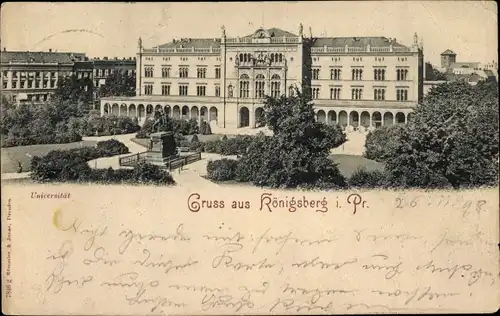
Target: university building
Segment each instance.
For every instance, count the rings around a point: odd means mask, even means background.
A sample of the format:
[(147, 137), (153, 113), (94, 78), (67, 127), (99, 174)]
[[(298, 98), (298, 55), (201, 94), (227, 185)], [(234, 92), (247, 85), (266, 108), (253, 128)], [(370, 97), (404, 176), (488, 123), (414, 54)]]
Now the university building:
[(253, 34), (240, 37), (227, 37), (223, 26), (220, 38), (182, 38), (151, 48), (144, 48), (140, 38), (138, 42), (136, 87), (137, 95), (133, 97), (113, 97), (101, 99), (101, 115), (114, 115), (136, 117), (142, 122), (157, 110), (161, 110), (171, 117), (215, 122), (220, 128), (258, 127), (265, 95), (276, 96), (294, 94), (295, 88), (308, 89), (312, 95), (317, 119), (330, 124), (338, 123), (350, 129), (360, 127), (367, 128), (406, 122), (409, 115), (423, 96), (423, 49), (415, 33), (412, 46), (405, 46), (393, 39), (382, 37), (319, 37), (305, 36), (301, 24), (297, 35), (277, 28), (255, 30)]

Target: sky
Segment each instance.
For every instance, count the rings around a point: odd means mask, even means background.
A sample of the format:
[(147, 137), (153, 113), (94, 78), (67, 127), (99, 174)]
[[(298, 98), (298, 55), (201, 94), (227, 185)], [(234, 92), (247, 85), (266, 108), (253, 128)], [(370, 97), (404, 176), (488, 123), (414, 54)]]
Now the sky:
[(137, 53), (137, 39), (142, 37), (145, 48), (168, 42), (175, 38), (213, 38), (221, 36), (221, 25), (225, 26), (228, 37), (244, 36), (252, 33), (261, 26), (265, 28), (277, 27), (297, 34), (301, 22), (304, 26), (304, 33), (308, 35), (310, 27), (313, 36), (383, 36), (397, 39), (401, 44), (412, 45), (415, 31), (423, 40), (425, 61), (440, 65), (440, 53), (447, 49), (453, 50), (457, 55), (457, 61), (475, 61), (484, 62), (497, 61), (498, 49), (497, 22), (498, 14), (496, 2), (492, 1), (291, 1), (285, 2), (161, 3), (54, 3), (19, 2), (2, 3), (0, 20), (1, 46), (11, 51), (21, 50), (38, 51), (49, 50), (83, 52), (92, 57), (132, 57)]

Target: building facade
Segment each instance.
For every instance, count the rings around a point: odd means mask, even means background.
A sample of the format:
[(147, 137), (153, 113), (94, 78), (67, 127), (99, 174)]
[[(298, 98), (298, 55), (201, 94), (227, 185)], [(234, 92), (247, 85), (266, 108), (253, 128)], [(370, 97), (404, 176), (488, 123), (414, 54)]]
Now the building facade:
[(1, 61), (0, 68), (2, 93), (9, 101), (17, 103), (28, 102), (41, 103), (50, 99), (57, 87), (58, 81), (67, 76), (71, 76), (74, 72), (74, 66), (76, 61), (83, 61), (86, 59), (85, 54), (77, 53), (49, 52), (4, 51), (0, 53)]
[(106, 83), (106, 79), (110, 76), (116, 71), (123, 71), (126, 75), (131, 76), (135, 75), (136, 69), (136, 58), (129, 57), (127, 58), (118, 58), (116, 57), (112, 58), (105, 57), (101, 58), (95, 58), (92, 60), (93, 64), (93, 72), (94, 86), (98, 88)]
[(186, 39), (174, 40), (166, 44), (147, 49), (143, 47), (141, 38), (138, 42), (136, 88), (137, 96), (130, 98), (111, 97), (101, 99), (101, 114), (137, 117), (141, 123), (159, 109), (171, 117), (215, 122), (222, 128), (258, 127), (259, 119), (262, 115), (264, 96), (291, 95), (295, 88), (310, 90), (318, 120), (331, 124), (338, 123), (348, 128), (366, 128), (398, 123), (405, 123), (409, 114), (423, 96), (423, 50), (416, 35), (412, 47), (405, 46), (392, 39), (381, 37), (343, 37), (317, 38), (304, 36), (301, 24), (297, 35), (277, 28), (266, 29), (262, 28), (247, 36), (233, 38), (227, 37), (223, 26), (220, 38)]

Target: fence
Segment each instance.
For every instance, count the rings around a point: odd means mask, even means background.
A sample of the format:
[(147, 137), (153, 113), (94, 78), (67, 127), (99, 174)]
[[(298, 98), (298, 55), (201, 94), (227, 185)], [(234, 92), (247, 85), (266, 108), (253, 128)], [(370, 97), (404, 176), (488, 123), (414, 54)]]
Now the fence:
[(201, 152), (200, 152), (181, 157), (175, 158), (172, 159), (166, 162), (166, 167), (170, 170), (172, 170), (183, 166), (196, 161), (201, 160)]
[(140, 153), (131, 155), (119, 158), (119, 165), (122, 166), (127, 166), (132, 167), (136, 165), (138, 163), (142, 161), (146, 161), (147, 153), (148, 152), (142, 152)]

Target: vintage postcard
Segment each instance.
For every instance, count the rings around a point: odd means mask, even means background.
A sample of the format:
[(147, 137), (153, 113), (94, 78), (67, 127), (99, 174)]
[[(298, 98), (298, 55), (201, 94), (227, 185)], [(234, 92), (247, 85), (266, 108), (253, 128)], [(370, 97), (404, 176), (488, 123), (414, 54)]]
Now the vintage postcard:
[(289, 2), (91, 3), (10, 2), (1, 5), (1, 134), (2, 312), (8, 315), (250, 315), (486, 313), (496, 312), (500, 306), (499, 251), (499, 132), (497, 3), (490, 1), (295, 1)]

